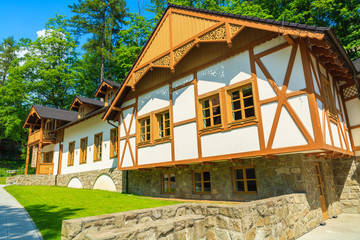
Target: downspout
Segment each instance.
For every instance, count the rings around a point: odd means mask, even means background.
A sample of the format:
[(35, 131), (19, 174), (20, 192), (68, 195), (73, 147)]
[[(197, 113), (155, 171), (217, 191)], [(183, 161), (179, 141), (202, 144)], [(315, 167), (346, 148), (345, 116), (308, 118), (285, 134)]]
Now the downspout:
[(57, 181), (58, 175), (60, 164), (60, 158), (61, 150), (60, 152), (61, 146), (61, 140), (56, 137), (53, 133), (49, 133), (50, 136), (54, 139), (59, 142), (59, 149), (58, 160), (58, 164), (57, 171), (55, 177), (55, 186), (57, 186)]

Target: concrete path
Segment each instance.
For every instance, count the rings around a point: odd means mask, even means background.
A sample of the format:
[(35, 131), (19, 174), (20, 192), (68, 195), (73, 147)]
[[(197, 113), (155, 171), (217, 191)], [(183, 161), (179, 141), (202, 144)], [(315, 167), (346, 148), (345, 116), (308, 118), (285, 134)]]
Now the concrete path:
[(348, 214), (342, 213), (336, 218), (328, 219), (325, 226), (319, 226), (310, 232), (297, 239), (299, 240), (360, 240), (360, 214)]
[(4, 190), (4, 185), (0, 185), (0, 240), (20, 239), (25, 240), (42, 240), (42, 237), (40, 233), (37, 229), (35, 225), (25, 209), (19, 204), (17, 200)]

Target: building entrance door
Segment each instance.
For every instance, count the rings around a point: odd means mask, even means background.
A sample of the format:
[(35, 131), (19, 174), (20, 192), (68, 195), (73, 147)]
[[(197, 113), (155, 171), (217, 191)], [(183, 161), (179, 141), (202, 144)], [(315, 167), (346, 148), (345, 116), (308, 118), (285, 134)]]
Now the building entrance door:
[(323, 219), (326, 220), (328, 219), (327, 207), (326, 204), (324, 192), (324, 186), (323, 181), (321, 176), (320, 165), (317, 161), (315, 164), (315, 166), (316, 180), (318, 189), (319, 191), (321, 207), (323, 214)]

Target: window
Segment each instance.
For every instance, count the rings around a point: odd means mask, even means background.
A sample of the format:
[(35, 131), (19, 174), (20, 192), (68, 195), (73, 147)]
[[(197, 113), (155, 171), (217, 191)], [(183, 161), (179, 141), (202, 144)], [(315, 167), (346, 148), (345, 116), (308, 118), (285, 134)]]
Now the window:
[(114, 158), (117, 157), (118, 153), (118, 129), (116, 128), (114, 128), (110, 130), (110, 158)]
[(202, 118), (203, 128), (212, 127), (214, 126), (221, 125), (221, 117), (220, 102), (219, 95), (217, 94), (210, 97), (203, 99), (200, 100), (200, 102), (202, 113)]
[(251, 83), (246, 85), (239, 88), (228, 90), (229, 100), (230, 105), (229, 108), (229, 113), (231, 114), (230, 118), (232, 122), (237, 121), (245, 120), (250, 118), (254, 118), (255, 116), (254, 100), (253, 97), (252, 87)]
[(74, 157), (75, 145), (75, 141), (69, 143), (68, 154), (68, 166), (73, 166), (74, 164)]
[(208, 171), (195, 171), (194, 174), (193, 179), (194, 179), (193, 183), (194, 193), (211, 193), (211, 187), (210, 176), (210, 172)]
[(330, 117), (335, 118), (337, 117), (336, 110), (336, 109), (333, 98), (331, 90), (330, 82), (328, 81), (324, 75), (320, 74), (322, 81), (325, 103), (326, 106), (329, 111), (329, 113)]
[(84, 117), (85, 115), (85, 111), (84, 110), (85, 106), (81, 106), (79, 109), (79, 113), (80, 117)]
[(99, 134), (95, 134), (94, 139), (94, 161), (101, 161), (102, 159), (102, 133), (97, 133)]
[(151, 121), (150, 120), (150, 116), (139, 120), (139, 126), (140, 130), (139, 139), (140, 142), (147, 142), (151, 140), (151, 129), (150, 125)]
[(169, 111), (161, 113), (157, 114), (156, 113), (156, 117), (158, 124), (158, 137), (159, 139), (167, 137), (171, 136), (170, 135), (170, 116)]
[(257, 188), (255, 172), (255, 168), (251, 167), (239, 167), (233, 169), (233, 178), (234, 192), (257, 192)]
[(79, 163), (81, 164), (86, 163), (87, 159), (87, 149), (88, 143), (88, 139), (87, 137), (82, 139), (81, 138), (80, 151), (81, 149), (80, 154), (80, 159)]
[(43, 159), (43, 163), (52, 163), (53, 161), (53, 151), (49, 152), (45, 152), (43, 156), (44, 157)]
[(176, 186), (175, 181), (175, 173), (166, 173), (162, 175), (162, 193), (175, 193)]

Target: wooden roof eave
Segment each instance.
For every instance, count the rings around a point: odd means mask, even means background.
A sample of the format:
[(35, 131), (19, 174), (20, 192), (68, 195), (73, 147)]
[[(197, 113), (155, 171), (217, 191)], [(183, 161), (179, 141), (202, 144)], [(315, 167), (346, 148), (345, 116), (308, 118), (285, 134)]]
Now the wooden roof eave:
[(113, 87), (107, 83), (103, 81), (98, 88), (94, 96), (97, 97), (103, 97), (105, 96), (105, 92), (101, 89), (104, 87), (110, 88), (113, 89)]
[(76, 96), (70, 108), (70, 110), (78, 111), (79, 107), (76, 106), (76, 102), (77, 103), (81, 104), (79, 105), (83, 104)]
[(40, 119), (41, 119), (41, 118), (37, 112), (36, 111), (33, 105), (32, 108), (31, 108), (27, 117), (23, 126), (23, 128), (28, 128), (25, 126), (29, 124), (30, 126), (31, 124), (32, 123), (28, 123), (30, 117), (34, 114), (36, 114), (37, 118)]

